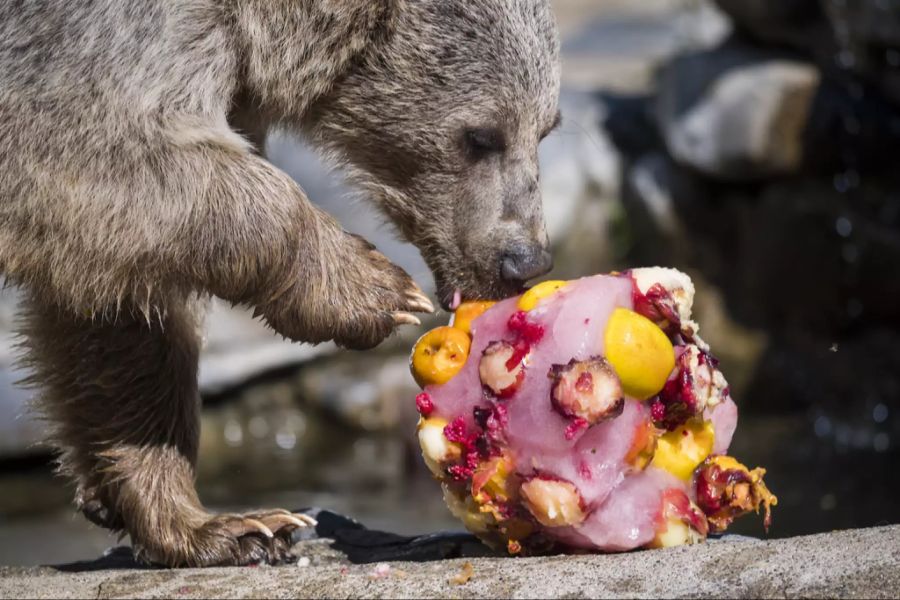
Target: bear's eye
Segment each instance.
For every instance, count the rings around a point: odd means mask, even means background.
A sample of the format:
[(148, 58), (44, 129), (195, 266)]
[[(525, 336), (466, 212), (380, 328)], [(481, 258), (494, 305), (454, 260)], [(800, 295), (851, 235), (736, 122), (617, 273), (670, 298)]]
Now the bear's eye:
[(477, 161), (485, 158), (493, 154), (501, 153), (506, 150), (506, 142), (502, 131), (494, 128), (471, 128), (465, 130), (463, 136), (463, 145), (466, 153), (470, 159)]

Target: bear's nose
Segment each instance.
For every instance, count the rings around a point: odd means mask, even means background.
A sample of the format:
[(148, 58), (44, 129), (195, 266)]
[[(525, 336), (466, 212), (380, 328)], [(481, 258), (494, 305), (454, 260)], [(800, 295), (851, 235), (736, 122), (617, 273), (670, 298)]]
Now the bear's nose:
[(541, 246), (532, 246), (512, 249), (506, 252), (501, 256), (501, 277), (505, 280), (523, 282), (542, 276), (551, 270), (553, 266), (552, 254)]

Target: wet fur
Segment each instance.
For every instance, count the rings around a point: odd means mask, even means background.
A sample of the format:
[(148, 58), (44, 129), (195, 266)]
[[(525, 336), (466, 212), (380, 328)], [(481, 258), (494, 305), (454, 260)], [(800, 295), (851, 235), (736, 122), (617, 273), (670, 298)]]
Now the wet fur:
[[(293, 0), (13, 0), (0, 5), (0, 272), (26, 291), (23, 331), (31, 382), (42, 390), (36, 405), (50, 422), (62, 472), (76, 482), (76, 505), (91, 521), (128, 534), (143, 558), (171, 566), (200, 566), (284, 560), (293, 525), (279, 513), (216, 516), (204, 510), (193, 487), (198, 435), (198, 299), (210, 294), (252, 306), (273, 329), (294, 340), (367, 349), (390, 334), (405, 312), (427, 309), (409, 276), (309, 202), (300, 187), (260, 156), (266, 134), (274, 127), (294, 128), (347, 165), (356, 181), (424, 254), (444, 295), (455, 286), (474, 296), (505, 293), (496, 271), (496, 243), (546, 243), (537, 187), (536, 146), (555, 116), (558, 75), (556, 31), (546, 2), (537, 0), (469, 2), (386, 0), (307, 1)], [(486, 121), (503, 126), (509, 137), (509, 153), (476, 165), (458, 148), (459, 129), (467, 123)], [(274, 537), (261, 534), (258, 523), (269, 525)]]

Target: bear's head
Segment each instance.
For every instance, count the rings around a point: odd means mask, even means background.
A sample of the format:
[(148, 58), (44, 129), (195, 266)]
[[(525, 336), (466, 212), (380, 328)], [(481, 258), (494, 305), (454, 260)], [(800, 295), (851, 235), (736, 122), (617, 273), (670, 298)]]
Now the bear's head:
[(558, 32), (548, 0), (421, 0), (399, 2), (388, 26), (376, 32), (375, 39), (327, 94), (312, 106), (307, 117), (311, 134), (347, 162), (352, 179), (366, 190), (407, 240), (416, 245), (434, 274), (441, 303), (446, 307), (457, 290), (466, 298), (498, 298), (518, 292), (528, 280), (545, 274), (551, 267), (539, 185), (538, 144), (559, 122), (558, 102), (560, 73)]

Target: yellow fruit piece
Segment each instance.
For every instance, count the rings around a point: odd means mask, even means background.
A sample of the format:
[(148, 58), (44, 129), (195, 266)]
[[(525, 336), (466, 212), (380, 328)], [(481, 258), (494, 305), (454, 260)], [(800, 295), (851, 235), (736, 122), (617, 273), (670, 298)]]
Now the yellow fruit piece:
[(463, 302), (456, 310), (453, 317), (452, 326), (471, 335), (471, 325), (477, 318), (491, 307), (497, 303), (493, 301), (472, 301), (468, 302)]
[(712, 452), (715, 437), (712, 423), (692, 420), (673, 431), (667, 433), (659, 438), (651, 466), (665, 470), (684, 480), (689, 480), (694, 471)]
[(710, 459), (710, 462), (716, 465), (723, 470), (736, 470), (745, 471), (749, 473), (749, 469), (744, 465), (731, 456), (723, 455), (719, 455)]
[(654, 548), (668, 548), (699, 543), (703, 541), (704, 537), (697, 532), (682, 520), (675, 518), (668, 518), (666, 521), (666, 529), (662, 532), (658, 534), (650, 544), (649, 547)]
[(675, 357), (673, 345), (663, 331), (653, 322), (633, 311), (621, 308), (616, 308), (610, 318), (604, 335), (606, 359), (612, 364), (621, 381), (624, 390), (627, 395), (640, 400), (648, 399), (661, 391), (675, 365)]
[(464, 331), (448, 326), (443, 326), (430, 331), (422, 336), (416, 343), (411, 358), (411, 372), (417, 383), (423, 388), (428, 385), (444, 384), (457, 374), (465, 364), (469, 354), (471, 342), (470, 338)]
[(568, 282), (559, 280), (553, 280), (540, 283), (531, 288), (522, 295), (517, 304), (518, 308), (523, 311), (531, 311), (538, 305), (541, 300), (554, 294), (562, 288), (566, 286)]
[(499, 457), (483, 463), (476, 470), (473, 476), (472, 487), (472, 497), (481, 505), (487, 504), (494, 501), (505, 502), (509, 500), (513, 494), (508, 484), (510, 475), (513, 470), (513, 464), (508, 458)]

